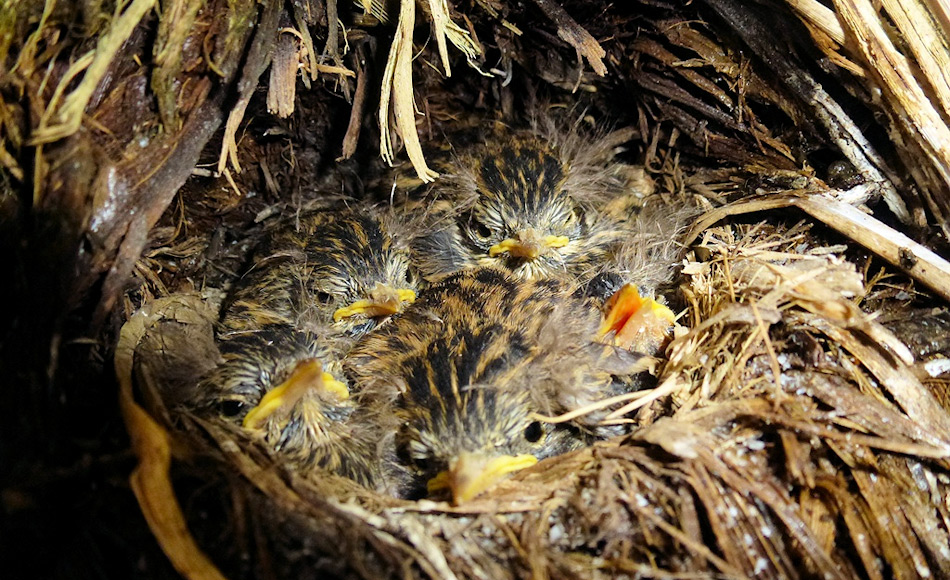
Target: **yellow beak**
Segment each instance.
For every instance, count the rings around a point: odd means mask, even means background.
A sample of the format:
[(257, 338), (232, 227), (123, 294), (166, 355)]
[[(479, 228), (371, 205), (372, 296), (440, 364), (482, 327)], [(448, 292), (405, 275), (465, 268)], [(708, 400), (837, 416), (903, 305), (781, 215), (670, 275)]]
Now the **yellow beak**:
[(346, 400), (349, 396), (349, 392), (345, 384), (337, 380), (330, 374), (322, 371), (322, 364), (316, 359), (308, 359), (298, 364), (288, 379), (264, 395), (258, 405), (253, 408), (244, 418), (243, 426), (248, 429), (259, 429), (266, 419), (279, 410), (286, 410), (292, 408), (308, 390), (313, 389), (334, 395), (340, 400)]
[(614, 332), (614, 345), (640, 352), (651, 354), (657, 351), (669, 335), (669, 331), (675, 322), (675, 315), (670, 309), (651, 298), (642, 298), (636, 286), (632, 284), (626, 284), (606, 302), (607, 313), (599, 330), (599, 338), (604, 338), (609, 332)]
[(452, 462), (448, 471), (443, 471), (429, 481), (427, 487), (430, 494), (447, 488), (451, 490), (453, 505), (459, 505), (476, 497), (499, 481), (506, 475), (534, 465), (538, 462), (538, 458), (528, 454), (513, 456), (504, 455), (492, 457), (474, 453), (462, 453)]
[(359, 300), (345, 307), (337, 309), (333, 315), (334, 322), (339, 322), (344, 319), (357, 315), (362, 315), (368, 318), (372, 318), (389, 316), (400, 311), (404, 304), (412, 304), (416, 298), (415, 291), (408, 289), (394, 289), (378, 282), (376, 286), (371, 292), (368, 299)]
[(532, 260), (538, 258), (546, 249), (565, 247), (570, 241), (567, 236), (540, 236), (535, 229), (527, 229), (517, 233), (514, 238), (509, 238), (489, 248), (489, 257), (496, 257), (504, 252), (513, 257), (526, 258)]

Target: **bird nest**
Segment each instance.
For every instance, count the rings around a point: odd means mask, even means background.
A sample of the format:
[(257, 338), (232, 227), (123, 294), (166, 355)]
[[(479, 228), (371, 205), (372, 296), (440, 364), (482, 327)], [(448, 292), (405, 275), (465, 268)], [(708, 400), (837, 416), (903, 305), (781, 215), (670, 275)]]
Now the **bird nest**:
[[(948, 90), (938, 65), (947, 54), (946, 15), (921, 3), (808, 2), (709, 0), (683, 7), (650, 1), (616, 5), (538, 0), (529, 6), (490, 2), (369, 4), (358, 14), (338, 3), (170, 2), (156, 19), (150, 0), (131, 0), (107, 16), (49, 4), (31, 20), (0, 8), (3, 70), (0, 164), (4, 167), (2, 203), (28, 314), (57, 300), (79, 316), (43, 315), (23, 349), (90, 335), (103, 337), (100, 354), (114, 351), (121, 409), (137, 460), (131, 485), (148, 525), (175, 569), (187, 578), (250, 577), (482, 578), (549, 577), (950, 577), (950, 422), (946, 400), (949, 266), (941, 257), (949, 229)], [(167, 341), (212, 328), (222, 293), (245, 258), (255, 225), (275, 213), (294, 212), (320, 190), (385, 201), (393, 180), (376, 155), (401, 163), (400, 179), (435, 180), (427, 152), (437, 148), (442, 136), (490, 118), (510, 120), (523, 105), (572, 109), (582, 122), (628, 127), (624, 153), (650, 176), (654, 204), (693, 205), (703, 212), (680, 238), (675, 278), (662, 293), (679, 316), (677, 330), (653, 371), (657, 381), (611, 415), (633, 424), (630, 433), (537, 463), (460, 506), (381, 495), (339, 476), (288, 467), (256, 436), (174, 410), (174, 377), (156, 376), (155, 359)], [(79, 14), (86, 39), (73, 45), (59, 36)], [(56, 356), (36, 361), (37, 375), (50, 376)], [(52, 289), (29, 297), (40, 282)]]
[[(495, 486), (489, 494), (457, 507), (434, 501), (403, 501), (372, 493), (345, 479), (288, 469), (249, 436), (198, 421), (185, 421), (175, 433), (192, 468), (240, 508), (201, 533), (231, 534), (251, 524), (252, 548), (232, 545), (223, 562), (243, 562), (238, 575), (272, 573), (279, 578), (319, 570), (341, 576), (518, 577), (538, 573), (563, 576), (673, 575), (686, 571), (742, 577), (755, 575), (855, 577), (888, 566), (915, 575), (925, 570), (943, 574), (947, 486), (944, 433), (950, 419), (921, 381), (911, 373), (914, 357), (902, 342), (858, 306), (881, 290), (841, 254), (844, 248), (819, 245), (806, 224), (781, 227), (753, 224), (709, 228), (684, 263), (682, 287), (687, 325), (670, 345), (656, 385), (624, 409), (639, 427), (631, 434), (544, 461)], [(131, 322), (141, 351), (154, 351), (148, 332), (162, 336), (162, 325), (210, 325), (211, 317), (195, 317), (196, 298), (176, 297), (156, 301)], [(158, 458), (148, 456), (132, 480), (161, 528), (171, 517)], [(179, 528), (166, 529), (165, 542), (175, 542)], [(196, 575), (201, 561), (187, 562)]]

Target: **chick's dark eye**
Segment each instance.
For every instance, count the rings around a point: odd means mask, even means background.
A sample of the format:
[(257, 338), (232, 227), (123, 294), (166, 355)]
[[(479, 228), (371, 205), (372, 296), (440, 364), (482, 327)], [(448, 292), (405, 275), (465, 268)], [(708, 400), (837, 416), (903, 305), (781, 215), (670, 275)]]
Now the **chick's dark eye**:
[(529, 424), (524, 431), (524, 436), (527, 441), (531, 443), (536, 443), (541, 439), (544, 433), (543, 428), (540, 422), (536, 421)]
[(318, 302), (322, 304), (328, 304), (332, 302), (334, 298), (332, 294), (325, 292), (320, 291), (315, 293), (315, 297)]
[(226, 400), (219, 403), (219, 410), (223, 416), (231, 418), (238, 416), (241, 412), (245, 405), (243, 402), (236, 400)]
[(491, 229), (486, 225), (478, 221), (473, 221), (472, 225), (476, 235), (483, 239), (488, 239), (492, 234)]
[(414, 466), (420, 471), (424, 472), (428, 472), (432, 465), (430, 458), (426, 457), (412, 457), (411, 460)]

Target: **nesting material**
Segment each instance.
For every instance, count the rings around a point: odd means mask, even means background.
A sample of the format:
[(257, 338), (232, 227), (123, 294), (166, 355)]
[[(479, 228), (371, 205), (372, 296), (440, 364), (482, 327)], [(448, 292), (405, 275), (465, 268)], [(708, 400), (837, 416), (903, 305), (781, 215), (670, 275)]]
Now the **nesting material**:
[[(309, 530), (306, 543), (321, 552), (274, 555), (289, 571), (330, 557), (345, 559), (349, 575), (358, 569), (381, 571), (398, 560), (413, 577), (515, 578), (529, 571), (551, 575), (593, 573), (596, 578), (628, 573), (671, 573), (686, 571), (744, 576), (800, 577), (818, 575), (843, 578), (892, 570), (900, 577), (948, 574), (946, 516), (940, 499), (948, 493), (945, 471), (950, 453), (950, 420), (935, 399), (908, 370), (914, 356), (886, 329), (855, 306), (865, 292), (862, 275), (832, 247), (819, 246), (805, 225), (785, 229), (758, 224), (707, 229), (683, 267), (687, 329), (671, 343), (655, 389), (622, 411), (640, 424), (634, 434), (538, 463), (497, 486), (493, 492), (458, 507), (428, 501), (410, 502), (379, 496), (339, 478), (288, 471), (246, 435), (186, 419), (184, 435), (192, 454), (207, 456), (223, 471), (234, 469), (242, 476), (229, 482), (257, 516)], [(329, 544), (318, 540), (347, 525), (351, 532)]]
[[(950, 299), (950, 263), (925, 246), (913, 240), (842, 200), (854, 192), (813, 190), (791, 191), (765, 197), (748, 199), (709, 212), (692, 227), (692, 231), (686, 238), (687, 243), (692, 242), (696, 235), (710, 225), (729, 215), (738, 215), (770, 209), (793, 207), (803, 210), (817, 220), (831, 227), (866, 247), (892, 264), (905, 270), (910, 275), (946, 299)], [(861, 187), (854, 189), (865, 190)]]

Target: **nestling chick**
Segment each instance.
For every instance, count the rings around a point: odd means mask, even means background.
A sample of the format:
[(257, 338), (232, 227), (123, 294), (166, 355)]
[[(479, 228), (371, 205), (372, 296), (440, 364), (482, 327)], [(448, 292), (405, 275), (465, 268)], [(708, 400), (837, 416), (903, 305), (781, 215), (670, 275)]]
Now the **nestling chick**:
[(556, 279), (521, 280), (497, 268), (480, 268), (455, 275), (428, 289), (422, 298), (391, 323), (363, 339), (349, 354), (345, 364), (357, 379), (361, 395), (375, 405), (392, 408), (378, 415), (393, 415), (398, 423), (397, 452), (412, 466), (420, 489), (425, 485), (431, 493), (448, 487), (456, 504), (471, 499), (507, 473), (531, 465), (538, 460), (581, 447), (600, 434), (594, 416), (557, 424), (541, 421), (537, 415), (556, 415), (580, 408), (615, 393), (619, 376), (631, 377), (643, 370), (639, 356), (592, 341), (602, 318), (595, 303), (574, 292), (574, 287)]
[(658, 288), (670, 283), (681, 252), (681, 247), (678, 241), (689, 223), (699, 211), (684, 203), (653, 199), (641, 209), (636, 221), (630, 225), (630, 237), (617, 247), (610, 259), (602, 264), (600, 273), (592, 278), (586, 289), (586, 294), (603, 303), (605, 318), (599, 333), (602, 338), (619, 347), (650, 355), (658, 354), (669, 340), (676, 316), (666, 305), (656, 300)]
[(252, 332), (269, 324), (287, 324), (302, 328), (314, 324), (318, 326), (331, 325), (334, 333), (354, 337), (365, 333), (415, 299), (416, 277), (410, 268), (408, 247), (393, 235), (398, 226), (391, 215), (370, 207), (356, 205), (312, 211), (268, 231), (253, 256), (250, 267), (236, 284), (222, 317), (222, 339), (227, 340), (234, 333)]
[(218, 344), (224, 360), (200, 385), (196, 407), (257, 432), (285, 459), (299, 468), (318, 466), (376, 487), (380, 472), (378, 446), (381, 436), (374, 424), (359, 413), (340, 371), (340, 361), (357, 337), (367, 332), (415, 298), (415, 286), (406, 251), (389, 233), (387, 222), (374, 209), (364, 208), (326, 210), (301, 216), (296, 224), (283, 225), (268, 232), (253, 257), (251, 267), (235, 287), (221, 317)]
[[(578, 134), (564, 135), (553, 131), (514, 131), (501, 129), (485, 137), (484, 142), (459, 150), (448, 167), (439, 167), (446, 173), (428, 192), (426, 225), (427, 235), (420, 237), (414, 248), (420, 268), (428, 280), (435, 280), (461, 270), (478, 266), (501, 267), (526, 280), (564, 274), (576, 279), (595, 272), (627, 234), (630, 210), (635, 211), (635, 200), (644, 193), (614, 165), (609, 164), (616, 139), (588, 140)], [(619, 211), (609, 213), (608, 206)]]
[[(383, 482), (382, 465), (379, 459), (379, 441), (383, 436), (372, 421), (366, 419), (350, 396), (339, 367), (340, 354), (327, 347), (324, 338), (308, 332), (300, 332), (288, 325), (269, 325), (256, 333), (233, 339), (222, 344), (224, 360), (200, 386), (203, 407), (230, 421), (239, 421), (247, 429), (260, 433), (266, 443), (276, 451), (281, 459), (299, 469), (318, 467), (349, 478), (368, 487), (379, 488)], [(322, 361), (331, 361), (326, 368)]]
[(590, 295), (605, 304), (609, 320), (599, 334), (615, 345), (653, 355), (662, 349), (674, 322), (673, 312), (652, 298), (658, 285), (669, 281), (677, 255), (675, 236), (694, 212), (684, 204), (644, 203), (653, 187), (643, 172), (613, 160), (613, 147), (630, 136), (623, 130), (593, 140), (578, 132), (564, 134), (548, 128), (545, 132), (496, 132), (485, 139), (489, 142), (462, 149), (455, 158), (446, 178), (431, 189), (427, 233), (415, 245), (416, 258), (428, 279), (437, 280), (448, 274), (478, 266), (501, 267), (522, 278), (560, 277), (587, 285)]

